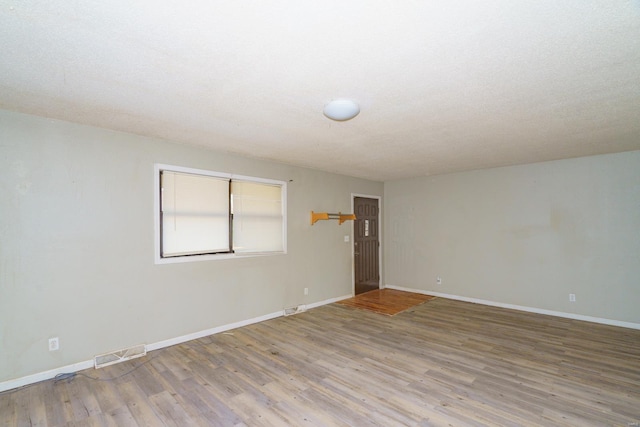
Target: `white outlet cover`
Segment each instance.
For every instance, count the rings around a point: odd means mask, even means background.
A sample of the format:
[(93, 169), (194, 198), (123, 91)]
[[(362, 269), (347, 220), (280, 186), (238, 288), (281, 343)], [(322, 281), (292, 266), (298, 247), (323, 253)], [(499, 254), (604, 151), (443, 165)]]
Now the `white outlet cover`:
[(48, 342), (49, 347), (49, 351), (55, 351), (59, 350), (59, 339), (57, 338), (50, 338)]
[(344, 242), (348, 242), (350, 241), (350, 237), (349, 235), (345, 235), (344, 238)]

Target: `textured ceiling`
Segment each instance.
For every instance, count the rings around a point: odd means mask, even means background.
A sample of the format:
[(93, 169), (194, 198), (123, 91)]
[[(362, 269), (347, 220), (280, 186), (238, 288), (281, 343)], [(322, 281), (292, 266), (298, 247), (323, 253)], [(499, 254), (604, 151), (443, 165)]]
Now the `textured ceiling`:
[[(515, 1), (293, 1), (139, 1), (3, 0), (0, 4), (0, 108), (150, 136), (381, 181), (400, 178), (640, 149), (640, 2), (567, 0)], [(328, 100), (348, 96), (361, 104), (361, 114), (349, 122), (332, 122), (321, 113)]]

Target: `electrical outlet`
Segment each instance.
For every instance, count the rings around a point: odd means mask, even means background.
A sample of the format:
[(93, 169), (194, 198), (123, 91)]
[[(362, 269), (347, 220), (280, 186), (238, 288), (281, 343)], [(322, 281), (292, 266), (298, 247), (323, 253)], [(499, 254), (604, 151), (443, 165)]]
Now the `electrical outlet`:
[(569, 294), (569, 301), (572, 302), (576, 302), (576, 295), (574, 294)]
[(304, 288), (304, 295), (308, 295), (309, 293), (309, 288)]
[(347, 244), (350, 240), (350, 236), (348, 235), (344, 235), (344, 242), (347, 242)]
[(48, 345), (49, 351), (55, 351), (59, 350), (59, 337), (49, 338)]
[(442, 278), (439, 276), (437, 276), (436, 281), (437, 285), (441, 285), (442, 283)]

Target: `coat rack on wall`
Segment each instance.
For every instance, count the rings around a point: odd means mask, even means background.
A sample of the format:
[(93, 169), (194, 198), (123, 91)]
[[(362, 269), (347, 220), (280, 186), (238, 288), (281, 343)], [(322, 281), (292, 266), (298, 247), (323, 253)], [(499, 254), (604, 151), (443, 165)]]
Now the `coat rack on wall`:
[(330, 213), (322, 212), (317, 212), (311, 211), (311, 225), (313, 225), (319, 220), (332, 220), (337, 219), (340, 225), (346, 221), (351, 220), (355, 220), (356, 218), (355, 214)]

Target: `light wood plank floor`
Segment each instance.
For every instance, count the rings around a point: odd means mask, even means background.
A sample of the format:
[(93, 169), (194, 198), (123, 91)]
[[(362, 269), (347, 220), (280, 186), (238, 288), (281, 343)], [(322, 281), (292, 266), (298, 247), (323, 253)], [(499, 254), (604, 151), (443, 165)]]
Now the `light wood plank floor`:
[(217, 426), (349, 425), (354, 426), (508, 425), (513, 426), (628, 426), (640, 422), (640, 331), (513, 311), (438, 298), (392, 317), (388, 317), (335, 304), (246, 327), (150, 353), (148, 357), (97, 370), (86, 370), (84, 374), (106, 378), (116, 377), (139, 365), (136, 370), (114, 381), (98, 381), (79, 376), (68, 382), (48, 381), (0, 396), (0, 426), (185, 426), (194, 425)]

